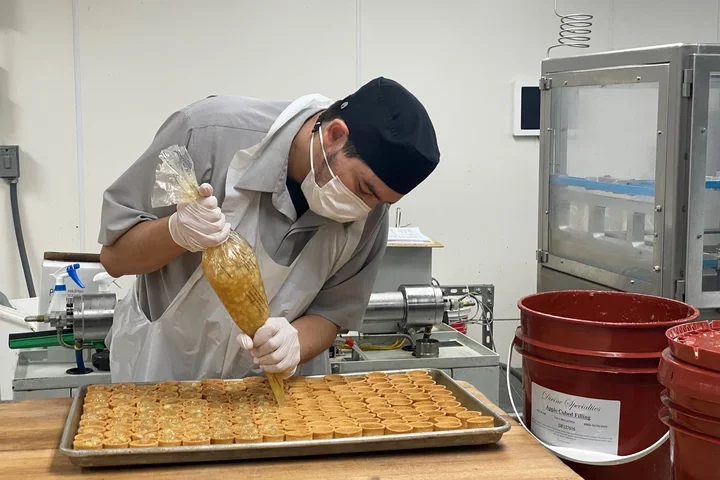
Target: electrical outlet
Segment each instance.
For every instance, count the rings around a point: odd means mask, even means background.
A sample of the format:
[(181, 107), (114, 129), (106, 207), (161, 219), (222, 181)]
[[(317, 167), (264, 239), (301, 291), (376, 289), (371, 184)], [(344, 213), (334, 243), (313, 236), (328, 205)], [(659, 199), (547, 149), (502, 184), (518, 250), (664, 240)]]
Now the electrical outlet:
[(0, 178), (16, 179), (20, 177), (19, 160), (19, 147), (15, 145), (13, 146), (0, 146)]

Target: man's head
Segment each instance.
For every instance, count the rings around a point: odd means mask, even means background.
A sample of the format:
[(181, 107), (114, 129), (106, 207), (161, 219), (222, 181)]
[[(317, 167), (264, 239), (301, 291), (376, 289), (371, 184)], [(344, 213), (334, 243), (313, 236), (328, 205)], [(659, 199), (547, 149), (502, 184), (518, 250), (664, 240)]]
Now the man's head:
[[(349, 135), (349, 129), (346, 123), (338, 114), (342, 100), (330, 106), (327, 111), (323, 113), (315, 135), (315, 180), (319, 186), (323, 186), (332, 179), (333, 172), (341, 182), (368, 206), (372, 208), (379, 203), (394, 203), (400, 200), (403, 195), (393, 190), (384, 183), (361, 158)], [(324, 147), (328, 164), (325, 163), (322, 150)], [(320, 144), (320, 135), (322, 135), (322, 144)]]
[(288, 157), (288, 176), (300, 183), (310, 209), (319, 215), (344, 223), (362, 218), (379, 203), (395, 203), (423, 181), (436, 167), (440, 158), (435, 131), (426, 110), (415, 97), (398, 83), (384, 78), (376, 78), (351, 95), (333, 104), (326, 110), (307, 120), (293, 140)]
[[(425, 108), (410, 92), (395, 81), (380, 77), (369, 82), (353, 94), (331, 105), (320, 117), (316, 126), (322, 127), (324, 145), (333, 171), (343, 183), (371, 207), (380, 202), (394, 203), (421, 183), (437, 166), (440, 157), (435, 131)], [(330, 173), (322, 164), (315, 174), (319, 183), (330, 179)]]

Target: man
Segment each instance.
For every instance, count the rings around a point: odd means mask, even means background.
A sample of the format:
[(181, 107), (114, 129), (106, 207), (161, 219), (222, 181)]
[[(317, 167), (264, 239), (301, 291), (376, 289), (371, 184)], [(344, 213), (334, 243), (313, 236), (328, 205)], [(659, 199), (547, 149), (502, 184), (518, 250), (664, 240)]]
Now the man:
[[(439, 153), (434, 129), (425, 109), (413, 95), (393, 80), (376, 78), (345, 99), (334, 103), (314, 94), (289, 103), (264, 101), (241, 97), (210, 97), (173, 114), (161, 127), (149, 149), (105, 192), (100, 235), (102, 264), (112, 276), (138, 274), (134, 288), (118, 306), (109, 338), (113, 381), (151, 381), (243, 376), (263, 370), (290, 376), (298, 370), (303, 375), (327, 373), (329, 362), (327, 352), (339, 330), (359, 330), (387, 240), (388, 208), (423, 181), (438, 165)], [(251, 244), (257, 256), (272, 315), (252, 339), (238, 330), (200, 271), (201, 251), (224, 243), (232, 228)], [(159, 152), (172, 145), (185, 146), (192, 157), (202, 199), (170, 208), (152, 208), (151, 201)]]

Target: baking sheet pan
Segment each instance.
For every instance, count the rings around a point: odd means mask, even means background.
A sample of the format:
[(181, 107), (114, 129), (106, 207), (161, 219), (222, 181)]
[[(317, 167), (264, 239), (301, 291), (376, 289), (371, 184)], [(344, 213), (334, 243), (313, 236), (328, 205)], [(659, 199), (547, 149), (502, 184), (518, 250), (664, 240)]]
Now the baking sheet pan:
[[(495, 426), (491, 428), (463, 429), (458, 430), (321, 440), (269, 442), (265, 443), (164, 447), (133, 449), (76, 450), (72, 447), (82, 413), (87, 386), (83, 386), (77, 391), (67, 418), (60, 445), (60, 451), (68, 457), (71, 463), (84, 467), (98, 467), (223, 461), (355, 453), (477, 445), (495, 443), (511, 428), (510, 424), (442, 371), (433, 369), (426, 369), (437, 384), (446, 386), (464, 407), (494, 418)], [(342, 375), (347, 377), (360, 376), (364, 373)], [(409, 370), (398, 370), (385, 373), (401, 373)]]

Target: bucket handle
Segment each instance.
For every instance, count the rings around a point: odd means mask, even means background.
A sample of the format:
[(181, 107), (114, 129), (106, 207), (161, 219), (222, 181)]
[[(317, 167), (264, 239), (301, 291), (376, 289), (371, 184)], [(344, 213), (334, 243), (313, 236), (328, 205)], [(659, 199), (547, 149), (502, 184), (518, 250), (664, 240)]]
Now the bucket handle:
[(629, 455), (621, 456), (551, 445), (544, 442), (534, 435), (531, 431), (525, 424), (517, 409), (511, 391), (510, 368), (514, 347), (514, 340), (510, 344), (506, 373), (506, 379), (509, 399), (515, 414), (519, 422), (526, 431), (542, 445), (549, 450), (562, 459), (588, 465), (605, 466), (620, 465), (632, 462), (646, 456), (654, 451), (665, 443), (669, 437), (669, 432), (666, 432), (660, 439), (650, 446), (638, 452)]

